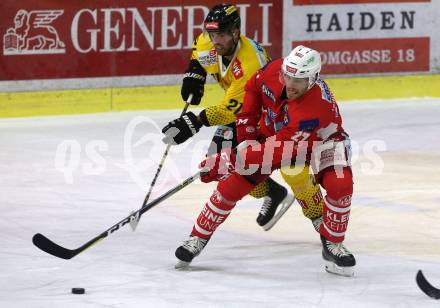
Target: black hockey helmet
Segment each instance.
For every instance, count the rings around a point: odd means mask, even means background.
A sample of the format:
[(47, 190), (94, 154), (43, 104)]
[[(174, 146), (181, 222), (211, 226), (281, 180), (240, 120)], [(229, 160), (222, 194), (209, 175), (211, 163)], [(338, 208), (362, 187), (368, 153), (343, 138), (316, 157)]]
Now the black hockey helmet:
[(241, 23), (237, 8), (230, 4), (220, 4), (214, 6), (210, 11), (207, 16), (204, 22), (204, 27), (206, 31), (229, 32), (236, 28), (240, 29), (240, 23)]

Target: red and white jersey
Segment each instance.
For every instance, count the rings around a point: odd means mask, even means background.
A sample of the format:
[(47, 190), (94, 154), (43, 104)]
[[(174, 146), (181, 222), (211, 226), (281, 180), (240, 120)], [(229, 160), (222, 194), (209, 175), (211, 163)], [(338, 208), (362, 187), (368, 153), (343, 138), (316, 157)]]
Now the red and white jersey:
[(287, 142), (291, 148), (293, 142), (292, 157), (295, 158), (298, 150), (298, 144), (303, 141), (302, 146), (307, 142), (307, 150), (309, 155), (315, 142), (321, 143), (332, 139), (343, 140), (346, 135), (342, 127), (342, 119), (334, 97), (327, 84), (319, 78), (315, 85), (300, 98), (288, 101), (286, 95), (284, 86), (280, 79), (280, 72), (283, 59), (278, 59), (270, 63), (256, 73), (246, 84), (244, 103), (242, 112), (255, 119), (259, 119), (261, 134), (267, 138), (262, 150), (250, 155), (249, 152), (246, 158), (246, 163), (262, 163), (261, 155), (268, 143), (275, 141), (282, 141), (281, 146), (274, 147), (272, 167), (278, 168), (281, 161), (284, 149)]

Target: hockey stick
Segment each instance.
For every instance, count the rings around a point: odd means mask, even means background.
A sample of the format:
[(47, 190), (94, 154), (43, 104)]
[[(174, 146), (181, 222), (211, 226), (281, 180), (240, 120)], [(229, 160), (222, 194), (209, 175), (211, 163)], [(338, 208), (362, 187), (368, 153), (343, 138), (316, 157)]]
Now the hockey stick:
[(45, 236), (39, 233), (35, 234), (32, 239), (34, 245), (45, 252), (57, 257), (64, 259), (70, 259), (97, 243), (121, 228), (132, 220), (135, 219), (139, 219), (146, 212), (161, 202), (165, 200), (193, 182), (200, 177), (200, 171), (198, 173), (186, 179), (185, 181), (163, 194), (159, 197), (148, 204), (144, 205), (140, 209), (126, 217), (83, 245), (75, 249), (68, 249), (57, 244), (52, 241)]
[[(172, 144), (168, 144), (162, 157), (155, 175), (150, 185), (149, 191), (148, 192), (141, 207), (141, 208), (145, 206), (147, 203), (149, 199), (158, 177), (161, 170), (168, 155), (171, 145)], [(182, 111), (181, 116), (183, 116), (186, 112), (192, 100), (194, 94), (190, 94)], [(132, 229), (132, 231), (136, 231), (135, 230), (139, 222), (140, 215), (139, 218), (131, 220), (130, 225)], [(134, 213), (133, 211), (131, 214)]]
[(436, 299), (440, 299), (440, 289), (438, 289), (431, 285), (426, 279), (421, 270), (419, 270), (416, 276), (416, 280), (417, 284), (422, 291), (427, 295), (432, 298)]

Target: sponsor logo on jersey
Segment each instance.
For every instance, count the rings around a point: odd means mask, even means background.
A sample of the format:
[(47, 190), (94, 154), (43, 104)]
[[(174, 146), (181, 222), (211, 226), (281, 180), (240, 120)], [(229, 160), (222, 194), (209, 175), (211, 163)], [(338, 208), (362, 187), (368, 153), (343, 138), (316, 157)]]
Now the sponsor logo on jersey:
[(261, 47), (259, 43), (251, 39), (250, 40), (255, 47), (259, 52), (264, 53), (264, 51), (262, 47)]
[(284, 115), (281, 122), (280, 120), (282, 115), (284, 114), (279, 113), (279, 115), (269, 108), (264, 109), (264, 121), (266, 126), (273, 126), (275, 132), (277, 132), (287, 125), (290, 121), (289, 115), (285, 114)]
[(208, 66), (217, 64), (217, 53), (214, 48), (213, 50), (205, 51), (201, 51), (197, 53), (199, 63), (203, 66)]
[(263, 94), (265, 94), (269, 99), (275, 103), (276, 101), (275, 96), (270, 88), (268, 87), (263, 83), (261, 87)]
[(304, 120), (299, 122), (299, 129), (300, 131), (311, 132), (316, 128), (319, 126), (319, 119), (312, 119), (310, 120)]
[(276, 113), (269, 108), (267, 108), (267, 113), (269, 117), (273, 120), (274, 120), (277, 115)]
[(284, 126), (288, 126), (286, 125), (290, 122), (290, 118), (288, 114), (288, 106), (286, 103), (283, 107), (284, 114), (284, 118), (283, 120)]
[(13, 21), (14, 27), (8, 29), (3, 37), (3, 49), (4, 55), (41, 54), (58, 54), (66, 52), (64, 43), (60, 39), (57, 30), (51, 25), (53, 21), (63, 14), (65, 10), (41, 10), (27, 11), (21, 8), (16, 14)]
[(322, 97), (325, 100), (331, 103), (335, 102), (334, 101), (333, 96), (329, 88), (325, 82), (323, 80), (319, 79), (318, 80), (317, 82), (321, 89)]
[(240, 61), (237, 59), (236, 58), (232, 66), (232, 72), (235, 78), (236, 79), (238, 79), (244, 76)]

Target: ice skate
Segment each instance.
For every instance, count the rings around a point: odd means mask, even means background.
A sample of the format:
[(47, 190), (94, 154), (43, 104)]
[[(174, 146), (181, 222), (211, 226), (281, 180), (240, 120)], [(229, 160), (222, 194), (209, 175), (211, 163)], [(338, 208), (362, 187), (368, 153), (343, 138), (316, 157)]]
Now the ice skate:
[(334, 243), (328, 240), (321, 235), (321, 239), (323, 247), (322, 254), (325, 261), (325, 268), (327, 272), (332, 273), (338, 275), (350, 277), (354, 275), (354, 267), (356, 263), (354, 256), (350, 252), (342, 243)]
[(266, 231), (270, 230), (284, 214), (292, 204), (294, 201), (293, 195), (289, 194), (286, 188), (269, 179), (269, 195), (264, 198), (264, 202), (262, 206), (259, 214), (256, 220), (259, 225)]
[(184, 241), (182, 246), (178, 247), (175, 252), (175, 256), (180, 260), (175, 266), (176, 269), (181, 269), (186, 268), (190, 264), (194, 257), (198, 256), (207, 244), (208, 240), (195, 236), (190, 236), (190, 238)]

